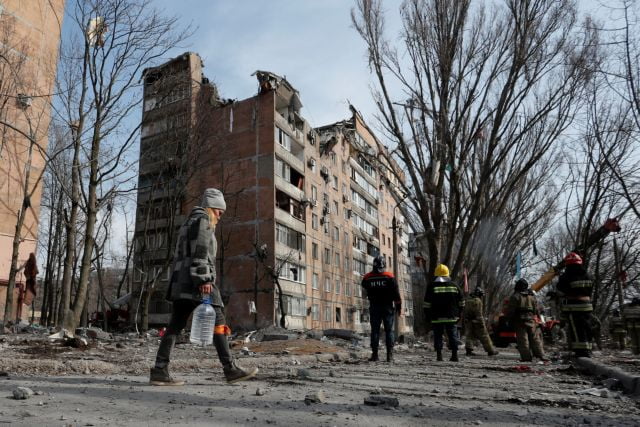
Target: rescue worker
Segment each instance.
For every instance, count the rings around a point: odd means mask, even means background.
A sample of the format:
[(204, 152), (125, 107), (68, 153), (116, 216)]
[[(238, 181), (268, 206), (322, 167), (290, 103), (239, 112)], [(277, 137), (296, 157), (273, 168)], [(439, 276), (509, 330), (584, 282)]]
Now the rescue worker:
[(609, 333), (615, 348), (620, 350), (624, 350), (625, 348), (626, 332), (625, 328), (624, 319), (620, 315), (620, 313), (618, 309), (613, 310), (611, 318), (609, 320)]
[(631, 303), (623, 305), (623, 317), (625, 321), (626, 327), (630, 337), (631, 345), (631, 350), (633, 354), (640, 354), (640, 297), (634, 297)]
[(391, 272), (385, 271), (386, 264), (384, 256), (379, 255), (374, 258), (372, 271), (366, 274), (363, 278), (361, 285), (364, 289), (368, 298), (370, 306), (371, 346), (372, 353), (369, 361), (379, 361), (378, 352), (381, 322), (384, 326), (387, 357), (387, 362), (393, 362), (393, 358), (394, 336), (393, 332), (394, 326), (394, 311), (400, 315), (402, 304), (398, 286), (394, 276)]
[(424, 299), (423, 307), (426, 322), (431, 322), (434, 335), (434, 344), (437, 354), (437, 361), (442, 361), (443, 335), (446, 331), (451, 356), (450, 361), (458, 362), (458, 337), (456, 324), (460, 317), (464, 305), (464, 301), (462, 293), (459, 287), (451, 281), (448, 267), (443, 264), (439, 264), (434, 271), (435, 279), (427, 288)]
[(516, 280), (513, 295), (510, 297), (506, 315), (511, 321), (516, 332), (518, 350), (520, 354), (520, 360), (524, 362), (528, 362), (532, 361), (532, 355), (543, 361), (549, 360), (545, 356), (541, 340), (537, 330), (537, 325), (534, 317), (539, 314), (537, 302), (533, 293), (529, 288), (529, 284), (524, 278)]
[(592, 348), (593, 333), (592, 329), (591, 316), (593, 309), (591, 301), (592, 289), (592, 281), (583, 266), (583, 260), (577, 253), (571, 252), (564, 258), (565, 271), (560, 275), (557, 286), (561, 299), (561, 311), (567, 327), (567, 338), (570, 350), (574, 352), (576, 357), (590, 357)]
[(216, 314), (214, 333), (214, 344), (228, 384), (252, 378), (258, 372), (257, 368), (245, 370), (236, 364), (230, 352), (227, 335), (230, 331), (226, 324), (222, 301), (219, 290), (215, 286), (216, 273), (214, 263), (216, 258), (217, 246), (215, 235), (215, 227), (226, 209), (226, 204), (222, 193), (218, 189), (210, 188), (204, 191), (201, 206), (194, 207), (179, 231), (174, 256), (172, 274), (167, 293), (167, 299), (173, 302), (171, 318), (159, 346), (154, 367), (150, 371), (150, 381), (151, 385), (168, 386), (184, 385), (184, 381), (176, 380), (170, 376), (168, 368), (171, 352), (179, 335), (184, 328), (191, 313), (200, 303), (203, 295), (208, 295)]
[(486, 328), (483, 316), (483, 306), (482, 299), (484, 292), (481, 287), (477, 287), (469, 296), (465, 303), (464, 308), (465, 338), (465, 348), (467, 356), (475, 355), (473, 351), (474, 347), (474, 341), (479, 340), (490, 357), (499, 354), (494, 348)]

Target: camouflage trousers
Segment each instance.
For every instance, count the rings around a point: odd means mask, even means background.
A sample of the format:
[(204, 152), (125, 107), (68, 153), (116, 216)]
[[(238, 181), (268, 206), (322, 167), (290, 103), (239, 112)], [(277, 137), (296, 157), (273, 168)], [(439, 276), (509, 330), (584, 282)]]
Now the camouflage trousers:
[(494, 349), (493, 344), (490, 338), (485, 325), (482, 320), (465, 321), (465, 350), (474, 350), (474, 341), (479, 340), (487, 353), (493, 353)]

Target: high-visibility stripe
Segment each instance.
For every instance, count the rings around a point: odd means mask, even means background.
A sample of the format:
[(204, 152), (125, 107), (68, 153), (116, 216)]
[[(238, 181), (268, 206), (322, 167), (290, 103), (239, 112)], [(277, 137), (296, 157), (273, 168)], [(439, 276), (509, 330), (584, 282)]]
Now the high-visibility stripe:
[(438, 286), (433, 288), (434, 289), (434, 293), (458, 293), (458, 288), (454, 286), (450, 286), (442, 287)]
[(593, 311), (593, 308), (591, 303), (577, 303), (575, 304), (564, 304), (562, 307), (562, 311), (567, 312), (589, 312)]
[(591, 350), (592, 348), (592, 343), (588, 342), (571, 342), (570, 344), (570, 348), (575, 350), (576, 349), (582, 349)]
[(457, 321), (457, 319), (453, 318), (441, 318), (433, 320), (432, 320), (431, 324), (438, 323), (456, 323)]
[(423, 302), (423, 307), (426, 308), (431, 308), (431, 303), (429, 302)]
[(214, 334), (223, 335), (231, 335), (231, 329), (226, 325), (218, 325), (214, 327)]
[(591, 281), (589, 280), (582, 280), (580, 281), (574, 281), (569, 283), (569, 287), (572, 288), (588, 288), (593, 286)]

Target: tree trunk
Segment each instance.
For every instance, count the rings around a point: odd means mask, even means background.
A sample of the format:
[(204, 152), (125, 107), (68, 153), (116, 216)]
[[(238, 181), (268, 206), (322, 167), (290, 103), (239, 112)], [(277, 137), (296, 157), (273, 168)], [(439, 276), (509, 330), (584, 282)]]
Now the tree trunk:
[(72, 179), (71, 204), (70, 213), (65, 222), (66, 239), (65, 246), (65, 255), (60, 304), (57, 314), (57, 326), (70, 330), (65, 323), (65, 319), (70, 317), (71, 296), (73, 272), (74, 268), (75, 241), (77, 233), (76, 226), (78, 215), (80, 192), (80, 165), (79, 161), (80, 143), (80, 138), (79, 131), (83, 128), (80, 126), (74, 133), (74, 151), (72, 165)]
[(11, 263), (8, 281), (4, 318), (4, 325), (11, 321), (14, 321), (15, 313), (13, 313), (13, 309), (15, 282), (18, 266), (17, 268), (22, 229), (27, 212), (30, 206), (29, 184), (34, 142), (30, 141), (27, 161), (25, 165), (25, 173), (22, 190), (23, 200), (22, 206), (18, 213), (12, 245), (12, 250)]

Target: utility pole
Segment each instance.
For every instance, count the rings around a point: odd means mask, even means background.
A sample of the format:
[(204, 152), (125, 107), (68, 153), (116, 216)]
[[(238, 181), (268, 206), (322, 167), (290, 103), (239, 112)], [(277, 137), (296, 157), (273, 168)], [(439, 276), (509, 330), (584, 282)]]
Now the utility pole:
[[(398, 253), (397, 248), (397, 229), (398, 229), (396, 216), (395, 213), (395, 209), (399, 205), (396, 205), (393, 212), (392, 224), (393, 242), (392, 241), (393, 249), (393, 274), (397, 284), (399, 288), (401, 286), (398, 282), (398, 266), (397, 257)], [(394, 331), (395, 339), (398, 340), (399, 334), (399, 327), (400, 315), (396, 310), (394, 313)], [(404, 303), (407, 304), (406, 300)]]

